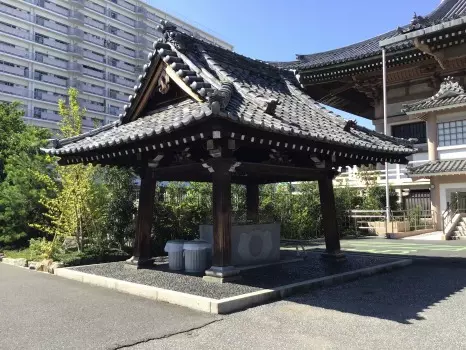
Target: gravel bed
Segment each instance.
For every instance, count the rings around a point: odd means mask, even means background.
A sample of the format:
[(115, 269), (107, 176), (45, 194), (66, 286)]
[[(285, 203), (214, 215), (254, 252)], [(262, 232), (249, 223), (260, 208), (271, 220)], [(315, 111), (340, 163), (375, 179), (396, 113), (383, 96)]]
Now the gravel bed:
[(221, 284), (205, 282), (201, 277), (169, 271), (166, 263), (160, 260), (151, 268), (138, 270), (126, 267), (124, 262), (116, 262), (70, 268), (83, 272), (157, 287), (216, 299), (220, 299), (253, 292), (266, 288), (272, 288), (284, 285), (345, 272), (394, 261), (394, 259), (363, 256), (347, 255), (347, 261), (339, 264), (331, 264), (320, 259), (320, 254), (309, 253), (307, 259), (299, 262), (291, 262), (242, 271), (242, 280), (237, 283), (227, 283)]

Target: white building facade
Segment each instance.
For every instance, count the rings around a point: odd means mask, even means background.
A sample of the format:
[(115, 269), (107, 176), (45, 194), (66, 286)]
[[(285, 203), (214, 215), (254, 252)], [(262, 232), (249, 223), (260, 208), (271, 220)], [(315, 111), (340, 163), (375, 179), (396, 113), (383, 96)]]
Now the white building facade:
[(147, 55), (152, 49), (152, 43), (161, 35), (156, 29), (161, 20), (166, 19), (176, 24), (181, 30), (231, 50), (232, 46), (221, 40), (139, 0), (0, 0), (0, 102), (19, 101), (25, 113), (25, 122), (57, 131), (60, 118), (58, 114), (57, 100), (66, 97), (68, 87), (76, 87), (80, 92), (81, 106), (87, 108), (86, 118), (83, 122), (84, 131), (116, 120), (133, 89), (135, 81), (147, 59)]

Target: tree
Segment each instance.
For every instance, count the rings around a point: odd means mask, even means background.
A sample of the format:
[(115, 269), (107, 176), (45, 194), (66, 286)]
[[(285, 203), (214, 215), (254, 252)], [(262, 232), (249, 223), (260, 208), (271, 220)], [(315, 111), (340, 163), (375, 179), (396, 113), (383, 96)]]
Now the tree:
[(16, 135), (22, 133), (26, 129), (26, 125), (23, 120), (22, 117), (24, 113), (20, 110), (18, 101), (11, 103), (0, 103), (0, 182), (3, 181), (6, 175), (5, 170), (5, 162), (8, 155), (15, 153), (15, 145)]
[[(58, 176), (61, 183), (55, 188), (56, 196), (49, 197), (45, 195), (40, 202), (48, 209), (45, 215), (48, 220), (47, 224), (40, 224), (34, 223), (32, 226), (37, 228), (50, 235), (54, 244), (60, 238), (72, 236), (76, 238), (79, 250), (83, 250), (84, 242), (88, 233), (97, 227), (95, 218), (91, 209), (94, 192), (94, 187), (93, 180), (95, 173), (95, 167), (91, 165), (75, 164), (77, 165), (62, 166), (57, 168)], [(80, 135), (82, 127), (82, 120), (86, 111), (79, 106), (78, 95), (78, 91), (71, 87), (68, 92), (68, 105), (65, 100), (60, 99), (58, 105), (59, 109), (59, 113), (62, 118), (60, 125), (60, 131), (62, 136), (66, 138)]]
[(2, 103), (0, 107), (0, 161), (1, 165), (0, 184), (0, 244), (15, 247), (23, 246), (31, 238), (40, 235), (38, 231), (27, 224), (31, 222), (42, 222), (42, 215), (45, 209), (40, 202), (41, 197), (51, 195), (55, 170), (53, 158), (39, 152), (39, 148), (46, 145), (49, 134), (48, 130), (26, 125), (22, 119), (22, 112), (18, 107), (17, 103), (8, 104)]

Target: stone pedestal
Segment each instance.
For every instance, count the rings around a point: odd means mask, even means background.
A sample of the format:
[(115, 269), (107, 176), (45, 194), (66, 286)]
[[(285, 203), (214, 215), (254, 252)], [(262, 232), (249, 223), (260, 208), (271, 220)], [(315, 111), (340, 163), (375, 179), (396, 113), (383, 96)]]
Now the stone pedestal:
[(226, 266), (220, 267), (216, 266), (212, 266), (211, 268), (205, 271), (206, 275), (202, 278), (209, 282), (219, 283), (223, 283), (234, 282), (240, 280), (241, 276), (239, 274), (240, 270), (232, 266)]

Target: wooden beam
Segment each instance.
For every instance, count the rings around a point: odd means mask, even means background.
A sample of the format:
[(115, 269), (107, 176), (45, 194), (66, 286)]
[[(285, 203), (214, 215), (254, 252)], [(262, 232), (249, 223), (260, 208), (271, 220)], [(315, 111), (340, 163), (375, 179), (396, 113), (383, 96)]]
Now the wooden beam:
[(323, 256), (329, 258), (336, 260), (343, 260), (345, 256), (341, 253), (340, 240), (337, 221), (335, 199), (333, 187), (333, 174), (329, 174), (325, 177), (320, 179), (318, 183), (321, 205), (322, 222), (325, 236), (326, 251)]
[(200, 95), (195, 94), (193, 90), (186, 84), (170, 66), (165, 63), (164, 63), (166, 66), (165, 70), (168, 76), (184, 91), (190, 96), (196, 100), (196, 101), (200, 102), (204, 101), (198, 96)]
[(316, 180), (326, 175), (330, 171), (327, 169), (313, 168), (309, 168), (290, 166), (279, 165), (258, 163), (253, 163), (243, 162), (237, 169), (238, 172), (243, 172), (248, 174), (257, 175), (261, 175), (264, 179), (268, 176), (272, 177), (277, 176), (285, 176), (295, 180)]
[(259, 218), (259, 187), (257, 183), (251, 183), (246, 185), (246, 202), (247, 220), (253, 221), (251, 222), (257, 223)]
[(133, 257), (126, 261), (127, 262), (138, 267), (152, 264), (151, 243), (151, 230), (153, 215), (155, 195), (156, 182), (153, 176), (153, 170), (146, 165), (141, 172), (141, 180), (139, 196), (139, 201), (134, 245), (133, 250)]

